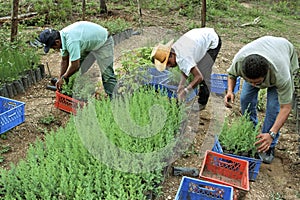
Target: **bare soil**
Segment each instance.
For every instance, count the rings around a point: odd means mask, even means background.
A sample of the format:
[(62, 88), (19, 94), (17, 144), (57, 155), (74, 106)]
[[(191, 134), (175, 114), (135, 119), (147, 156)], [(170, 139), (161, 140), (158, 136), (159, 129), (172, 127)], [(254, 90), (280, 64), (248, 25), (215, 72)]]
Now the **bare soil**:
[[(16, 127), (3, 135), (0, 140), (0, 146), (10, 146), (10, 151), (3, 154), (4, 160), (1, 164), (1, 168), (10, 169), (10, 163), (16, 164), (25, 157), (28, 147), (37, 139), (43, 139), (45, 134), (52, 130), (63, 127), (69, 118), (70, 114), (54, 108), (55, 96), (55, 92), (45, 89), (51, 77), (57, 77), (59, 73), (60, 55), (56, 52), (51, 52), (47, 55), (43, 56), (42, 62), (45, 66), (46, 72), (48, 76), (37, 84), (28, 89), (25, 94), (19, 95), (13, 98), (26, 103), (25, 109), (26, 119), (24, 123)], [(282, 135), (276, 149), (276, 157), (272, 164), (262, 164), (257, 178), (255, 182), (250, 182), (250, 190), (244, 198), (248, 200), (271, 199), (284, 199), (291, 200), (300, 199), (300, 158), (298, 153), (299, 141), (299, 134), (295, 132), (295, 120), (292, 112), (289, 119), (282, 129)], [(232, 109), (225, 108), (222, 103), (222, 98), (212, 94), (208, 105), (204, 111), (191, 113), (189, 124), (187, 128), (196, 132), (196, 136), (188, 152), (171, 165), (173, 166), (188, 167), (193, 167), (200, 170), (205, 151), (211, 149), (213, 144), (213, 137), (220, 129), (220, 125), (226, 114), (239, 113), (239, 107), (237, 101)], [(119, 44), (115, 48), (115, 67), (120, 67), (119, 60), (123, 51), (140, 47), (152, 45), (162, 40), (167, 40), (178, 35), (175, 31), (158, 26), (156, 27), (143, 27), (141, 35), (135, 35)], [(234, 55), (243, 44), (239, 41), (234, 41), (227, 37), (220, 35), (223, 39), (223, 44), (214, 67), (214, 71), (218, 73), (224, 73)], [(182, 176), (173, 176), (171, 172), (166, 178), (163, 184), (163, 194), (157, 199), (162, 200), (175, 198)], [(44, 122), (52, 116), (55, 118), (47, 126)], [(100, 75), (97, 71), (94, 75)], [(259, 113), (263, 117), (263, 113)]]

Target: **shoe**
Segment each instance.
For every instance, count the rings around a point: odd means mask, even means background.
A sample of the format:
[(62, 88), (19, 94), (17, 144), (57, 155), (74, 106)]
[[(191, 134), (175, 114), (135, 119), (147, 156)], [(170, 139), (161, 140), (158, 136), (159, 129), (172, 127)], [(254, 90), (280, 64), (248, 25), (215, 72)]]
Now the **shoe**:
[(205, 109), (206, 105), (203, 105), (198, 103), (194, 103), (192, 106), (192, 110), (195, 112), (201, 111)]
[(58, 78), (51, 78), (51, 80), (50, 81), (52, 85), (56, 85), (57, 79)]
[(270, 147), (269, 150), (263, 153), (259, 153), (259, 156), (263, 162), (267, 164), (271, 164), (271, 163), (273, 160), (275, 156), (274, 157), (275, 151), (275, 147)]

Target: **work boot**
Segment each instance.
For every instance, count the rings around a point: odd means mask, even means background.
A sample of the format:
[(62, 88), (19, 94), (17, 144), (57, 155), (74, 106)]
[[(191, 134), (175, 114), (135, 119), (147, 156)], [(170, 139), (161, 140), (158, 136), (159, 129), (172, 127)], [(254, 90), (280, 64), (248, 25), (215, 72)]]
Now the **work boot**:
[(271, 163), (273, 160), (275, 156), (274, 153), (275, 155), (275, 147), (270, 147), (268, 151), (260, 153), (259, 152), (259, 156), (263, 162), (267, 164), (271, 164)]

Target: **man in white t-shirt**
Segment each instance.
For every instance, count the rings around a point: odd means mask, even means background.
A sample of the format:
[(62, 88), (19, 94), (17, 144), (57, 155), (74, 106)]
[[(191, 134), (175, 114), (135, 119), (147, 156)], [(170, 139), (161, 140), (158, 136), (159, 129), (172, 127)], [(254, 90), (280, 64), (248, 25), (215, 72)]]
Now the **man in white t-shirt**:
[[(193, 110), (203, 110), (208, 102), (210, 90), (210, 79), (213, 65), (220, 50), (221, 46), (221, 40), (220, 38), (213, 28), (196, 28), (187, 32), (183, 35), (173, 44), (173, 40), (165, 45), (160, 44), (153, 49), (151, 56), (152, 60), (159, 71), (163, 71), (168, 67), (174, 67), (178, 66), (181, 72), (181, 79), (179, 83), (177, 93), (180, 100), (184, 99), (190, 91), (193, 91), (199, 84), (198, 103), (199, 107)], [(190, 75), (194, 75), (192, 81), (187, 84), (186, 81)]]
[[(59, 31), (52, 29), (47, 29), (40, 33), (38, 40), (45, 45), (44, 52), (48, 53), (50, 48), (55, 49), (60, 49), (62, 58), (61, 63), (61, 70), (60, 75), (56, 83), (57, 89), (61, 89), (62, 83), (80, 69), (83, 74), (90, 68), (96, 59), (101, 72), (102, 80), (105, 91), (111, 98), (117, 81), (114, 73), (113, 64), (113, 59), (114, 43), (106, 28), (94, 23), (85, 21), (79, 21), (68, 26)], [(69, 62), (71, 63), (69, 67)]]

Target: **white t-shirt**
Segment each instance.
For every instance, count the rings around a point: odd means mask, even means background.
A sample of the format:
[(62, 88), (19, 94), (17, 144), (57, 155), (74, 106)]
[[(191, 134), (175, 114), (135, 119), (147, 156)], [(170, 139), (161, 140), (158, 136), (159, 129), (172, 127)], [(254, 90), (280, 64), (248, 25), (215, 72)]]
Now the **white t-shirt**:
[(213, 28), (197, 28), (189, 31), (183, 35), (173, 44), (172, 48), (174, 49), (176, 56), (176, 61), (179, 68), (186, 76), (189, 76), (191, 69), (196, 66), (199, 61), (205, 56), (206, 52), (210, 49), (215, 49), (218, 45), (219, 38), (217, 34), (214, 30)]

